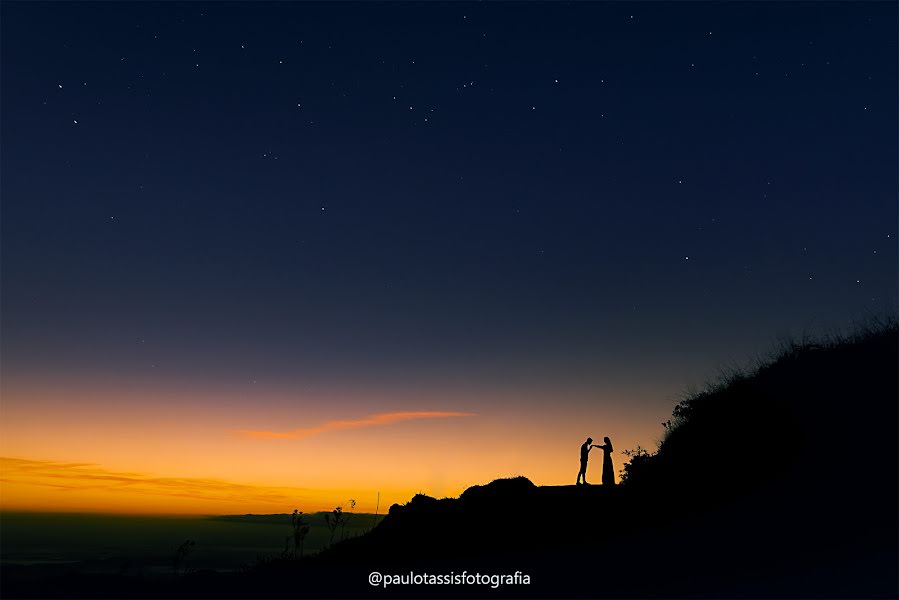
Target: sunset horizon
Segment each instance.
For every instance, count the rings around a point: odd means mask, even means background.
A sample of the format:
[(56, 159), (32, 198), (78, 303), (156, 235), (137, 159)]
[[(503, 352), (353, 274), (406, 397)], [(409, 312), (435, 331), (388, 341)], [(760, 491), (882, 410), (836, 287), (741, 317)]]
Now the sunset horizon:
[[(265, 418), (248, 416), (259, 430), (238, 424), (241, 412), (222, 409), (214, 414), (194, 410), (178, 393), (159, 393), (166, 405), (179, 412), (177, 423), (163, 412), (152, 434), (147, 430), (155, 415), (148, 413), (115, 415), (114, 402), (134, 402), (141, 391), (94, 387), (76, 415), (63, 414), (55, 423), (53, 407), (71, 398), (72, 391), (50, 386), (37, 397), (25, 395), (41, 387), (35, 384), (18, 388), (4, 381), (4, 398), (28, 398), (12, 416), (7, 404), (0, 430), (0, 468), (3, 490), (0, 500), (1, 512), (100, 513), (131, 515), (208, 516), (231, 514), (283, 514), (297, 508), (306, 512), (330, 511), (355, 499), (355, 512), (384, 514), (393, 503), (403, 504), (419, 493), (437, 497), (458, 497), (466, 488), (502, 478), (525, 476), (539, 485), (570, 485), (573, 447), (587, 436), (612, 435), (617, 441), (616, 470), (627, 460), (623, 451), (640, 447), (653, 451), (663, 434), (662, 426), (678, 399), (736, 365), (751, 369), (752, 360), (712, 366), (693, 381), (671, 386), (669, 393), (639, 401), (658, 407), (656, 416), (627, 410), (627, 393), (619, 389), (608, 401), (619, 415), (604, 419), (602, 407), (592, 409), (592, 422), (611, 424), (607, 429), (584, 427), (577, 416), (555, 421), (548, 432), (534, 410), (528, 419), (496, 412), (467, 386), (443, 395), (454, 399), (427, 403), (428, 410), (403, 409), (403, 393), (393, 393), (392, 412), (351, 414), (347, 408), (315, 411), (317, 417)], [(531, 388), (516, 398), (534, 407), (560, 399), (552, 390)], [(328, 399), (321, 406), (340, 405), (348, 394), (367, 396), (362, 390), (332, 389), (327, 393)], [(589, 398), (592, 388), (570, 390), (569, 402)], [(224, 408), (239, 402), (219, 393), (216, 398)], [(282, 391), (269, 399), (275, 405), (289, 401)], [(204, 396), (195, 390), (188, 397), (203, 405)], [(773, 340), (767, 350), (754, 353), (761, 357), (777, 348)], [(466, 438), (463, 447), (457, 447), (458, 436)], [(498, 399), (510, 394), (493, 390)], [(439, 410), (452, 404), (461, 410)], [(40, 436), (27, 426), (40, 427)]]
[[(548, 438), (512, 416), (435, 410), (380, 413), (315, 422), (294, 419), (285, 431), (243, 430), (223, 419), (207, 420), (200, 435), (193, 424), (165, 429), (157, 436), (146, 435), (147, 419), (115, 421), (108, 414), (100, 426), (84, 418), (73, 434), (69, 417), (55, 432), (45, 410), (38, 416), (44, 437), (40, 438), (21, 425), (27, 417), (19, 416), (18, 431), (3, 436), (0, 470), (3, 474), (3, 492), (0, 502), (2, 511), (107, 512), (138, 514), (204, 514), (283, 513), (298, 507), (307, 512), (330, 510), (351, 498), (357, 500), (356, 512), (384, 512), (393, 503), (405, 503), (418, 492), (440, 497), (457, 496), (468, 487), (503, 477), (524, 475), (543, 485), (561, 485), (571, 481), (571, 442), (593, 433), (568, 422), (571, 433), (555, 432)], [(646, 445), (659, 436), (658, 426), (647, 422), (645, 439), (633, 439), (631, 446)], [(339, 451), (345, 447), (358, 448), (359, 460), (347, 461)], [(504, 430), (512, 423), (519, 424), (519, 434)], [(455, 439), (466, 435), (466, 447), (458, 448)], [(77, 446), (81, 451), (60, 457), (66, 449)], [(338, 453), (339, 459), (328, 465), (327, 454)], [(316, 456), (312, 467), (303, 456)], [(59, 450), (46, 442), (57, 439)], [(341, 481), (354, 481), (356, 485), (340, 485)]]

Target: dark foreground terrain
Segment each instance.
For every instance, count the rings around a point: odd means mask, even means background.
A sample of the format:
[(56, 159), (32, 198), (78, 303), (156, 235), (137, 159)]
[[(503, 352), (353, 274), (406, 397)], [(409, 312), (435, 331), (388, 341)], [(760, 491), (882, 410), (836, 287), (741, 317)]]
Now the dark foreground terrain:
[[(468, 488), (457, 500), (416, 496), (406, 505), (395, 505), (372, 533), (340, 543), (314, 557), (260, 561), (238, 572), (197, 571), (180, 577), (101, 576), (67, 573), (39, 580), (4, 571), (2, 597), (90, 596), (95, 597), (667, 597), (895, 597), (899, 594), (897, 420), (898, 380), (897, 327), (890, 325), (845, 340), (784, 346), (773, 359), (745, 373), (732, 373), (678, 404), (658, 452), (635, 456), (625, 468), (625, 481), (616, 487), (537, 487), (523, 477)], [(372, 570), (385, 574), (511, 574), (518, 571), (529, 576), (529, 585), (424, 585), (373, 587), (368, 582)]]
[[(196, 543), (183, 562), (186, 570), (208, 569), (226, 571), (237, 570), (261, 556), (275, 556), (284, 551), (286, 537), (291, 531), (291, 514), (207, 516), (102, 514), (94, 513), (1, 512), (0, 517), (0, 539), (2, 543), (2, 560), (7, 572), (15, 571), (33, 578), (53, 577), (65, 572), (77, 571), (101, 574), (144, 575), (170, 575), (173, 571), (172, 559), (177, 547), (188, 539)], [(330, 532), (322, 512), (302, 516), (310, 528), (303, 545), (304, 554), (315, 554), (330, 544)], [(371, 529), (383, 516), (355, 513), (335, 535), (336, 539), (361, 535)]]

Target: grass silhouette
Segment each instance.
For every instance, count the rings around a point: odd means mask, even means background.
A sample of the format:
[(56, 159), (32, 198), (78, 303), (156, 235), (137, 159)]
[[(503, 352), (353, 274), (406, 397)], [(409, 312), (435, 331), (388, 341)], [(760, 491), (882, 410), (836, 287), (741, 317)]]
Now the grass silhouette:
[(305, 539), (310, 530), (310, 526), (303, 517), (303, 513), (296, 508), (291, 515), (292, 538), (294, 543), (293, 556), (296, 560), (303, 556), (304, 545)]
[(186, 563), (188, 557), (192, 552), (196, 544), (194, 540), (188, 539), (176, 548), (172, 560), (173, 574), (176, 576), (188, 574), (189, 569)]

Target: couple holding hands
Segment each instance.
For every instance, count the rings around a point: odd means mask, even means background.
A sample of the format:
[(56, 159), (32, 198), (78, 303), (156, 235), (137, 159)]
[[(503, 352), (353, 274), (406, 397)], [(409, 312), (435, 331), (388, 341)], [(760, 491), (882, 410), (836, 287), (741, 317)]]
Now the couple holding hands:
[(614, 485), (615, 481), (611, 457), (613, 449), (610, 439), (604, 436), (604, 445), (598, 445), (592, 444), (593, 440), (588, 437), (585, 443), (581, 445), (580, 454), (580, 469), (577, 478), (576, 485), (589, 485), (586, 479), (586, 474), (589, 452), (593, 448), (600, 448), (604, 452), (602, 472), (602, 485)]

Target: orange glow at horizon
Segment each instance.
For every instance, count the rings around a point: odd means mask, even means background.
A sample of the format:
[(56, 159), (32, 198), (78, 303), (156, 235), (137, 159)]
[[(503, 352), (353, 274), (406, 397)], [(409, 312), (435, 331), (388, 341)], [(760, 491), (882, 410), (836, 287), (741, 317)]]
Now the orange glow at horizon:
[[(457, 496), (468, 487), (502, 477), (524, 475), (539, 485), (570, 484), (576, 476), (578, 447), (586, 436), (610, 436), (618, 450), (651, 443), (660, 434), (640, 402), (584, 401), (580, 391), (464, 391), (442, 388), (440, 393), (352, 390), (284, 394), (271, 390), (248, 401), (240, 392), (213, 389), (175, 393), (124, 386), (16, 384), (3, 381), (0, 426), (0, 510), (153, 514), (231, 514), (329, 510), (354, 498), (357, 512), (376, 512), (385, 513), (393, 503), (406, 503), (418, 492), (437, 497)], [(587, 479), (598, 482), (601, 460), (591, 460)], [(616, 451), (615, 467), (618, 471), (624, 458)]]

